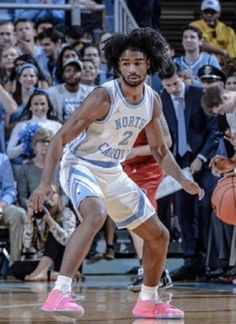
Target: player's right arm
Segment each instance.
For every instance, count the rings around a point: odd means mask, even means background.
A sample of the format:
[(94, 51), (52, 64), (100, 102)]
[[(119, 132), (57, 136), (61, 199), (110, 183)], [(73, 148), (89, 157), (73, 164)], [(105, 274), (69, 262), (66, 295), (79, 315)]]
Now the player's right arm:
[(101, 120), (105, 118), (109, 111), (110, 107), (110, 99), (107, 91), (103, 88), (97, 88), (89, 95), (83, 103), (66, 122), (53, 138), (50, 144), (47, 152), (41, 180), (39, 185), (29, 198), (29, 205), (33, 208), (35, 212), (41, 211), (43, 207), (43, 203), (51, 194), (51, 185), (55, 167), (61, 158), (65, 145), (72, 141), (74, 139), (91, 124), (97, 120)]

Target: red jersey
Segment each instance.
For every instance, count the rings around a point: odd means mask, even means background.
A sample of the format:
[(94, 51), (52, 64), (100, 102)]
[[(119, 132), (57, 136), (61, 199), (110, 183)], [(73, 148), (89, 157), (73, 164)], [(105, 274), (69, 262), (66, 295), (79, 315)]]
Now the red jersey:
[[(152, 204), (156, 207), (157, 206), (156, 199), (156, 192), (161, 181), (163, 176), (163, 172), (161, 167), (155, 160), (152, 155), (148, 155), (144, 156), (137, 156), (132, 159), (125, 161), (124, 170), (128, 175), (147, 195)], [(134, 147), (146, 145), (148, 144), (146, 134), (144, 129), (138, 136), (135, 142)]]

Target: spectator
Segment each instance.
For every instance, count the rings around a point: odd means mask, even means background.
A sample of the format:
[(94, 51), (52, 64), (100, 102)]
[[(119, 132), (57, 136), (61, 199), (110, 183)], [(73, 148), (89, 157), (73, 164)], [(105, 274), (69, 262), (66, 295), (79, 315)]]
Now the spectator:
[(36, 130), (43, 127), (51, 130), (55, 134), (60, 128), (62, 124), (52, 119), (55, 119), (55, 114), (47, 94), (43, 91), (39, 90), (35, 90), (30, 97), (23, 114), (25, 120), (18, 123), (14, 127), (10, 137), (7, 149), (7, 153), (12, 163), (15, 174), (17, 174), (24, 160), (33, 156), (33, 151), (31, 145), (32, 136), (33, 136)]
[(98, 47), (96, 45), (92, 44), (91, 44), (84, 47), (82, 52), (82, 56), (84, 60), (88, 59), (93, 61), (94, 64), (97, 70), (97, 80), (96, 78), (95, 83), (96, 85), (100, 85), (104, 82), (111, 78), (112, 74), (108, 72), (106, 66), (105, 69), (103, 64), (103, 71), (101, 68), (101, 59)]
[(219, 59), (221, 64), (223, 64), (224, 60), (228, 58), (235, 59), (236, 57), (236, 36), (234, 30), (219, 20), (221, 11), (221, 6), (218, 0), (203, 0), (201, 4), (201, 19), (192, 22), (191, 25), (195, 26), (201, 30), (203, 34), (203, 43), (201, 47), (203, 51), (210, 53), (216, 54)]
[(39, 34), (47, 29), (54, 28), (54, 22), (49, 18), (47, 19), (40, 19), (35, 22), (35, 25), (36, 35), (40, 35)]
[(21, 66), (22, 66), (27, 63), (32, 64), (35, 66), (38, 73), (38, 83), (37, 81), (38, 88), (43, 89), (47, 88), (49, 87), (48, 83), (45, 79), (41, 70), (36, 60), (32, 55), (28, 54), (24, 54), (17, 57), (14, 62), (14, 67), (11, 74), (10, 79), (6, 84), (5, 86), (6, 90), (12, 94), (16, 91), (16, 88), (17, 74), (19, 70), (18, 68)]
[(19, 48), (21, 52), (21, 54), (30, 54), (35, 57), (41, 53), (41, 48), (36, 44), (35, 40), (36, 32), (34, 27), (34, 23), (31, 20), (27, 19), (20, 19), (15, 22), (15, 29), (17, 41), (17, 45)]
[(201, 67), (198, 72), (198, 76), (200, 80), (203, 87), (207, 86), (209, 84), (213, 85), (214, 84), (218, 84), (223, 87), (226, 80), (226, 76), (225, 76), (224, 72), (212, 65), (208, 64)]
[(57, 114), (60, 121), (63, 122), (68, 119), (69, 116), (77, 109), (78, 109), (81, 104), (87, 96), (94, 88), (89, 86), (80, 84), (81, 76), (83, 65), (81, 61), (77, 60), (66, 60), (63, 66), (63, 75), (62, 73), (64, 83), (51, 87), (47, 90), (54, 109)]
[[(53, 137), (53, 133), (49, 129), (45, 128), (39, 128), (33, 136), (31, 146), (33, 150), (33, 158), (25, 162), (21, 167), (19, 171), (17, 179), (17, 183), (18, 199), (20, 206), (27, 210), (27, 201), (30, 195), (37, 186), (40, 181), (41, 176), (44, 164), (46, 154), (48, 147), (48, 145)], [(58, 184), (55, 177), (55, 184)]]
[(0, 22), (0, 49), (5, 46), (7, 45), (11, 46), (15, 46), (16, 42), (16, 40), (14, 30), (14, 24), (10, 21), (2, 21), (4, 22)]
[(8, 118), (5, 119), (5, 123), (6, 133), (7, 137), (9, 137), (14, 126), (22, 117), (25, 108), (30, 96), (38, 85), (38, 70), (33, 64), (27, 63), (22, 65), (17, 69), (15, 92), (13, 94), (13, 98), (16, 102), (18, 106), (17, 111)]
[(81, 84), (83, 84), (91, 86), (96, 87), (95, 83), (97, 76), (97, 70), (92, 60), (86, 59), (84, 60), (83, 61), (83, 67), (81, 79)]
[(13, 262), (20, 259), (22, 246), (22, 238), (24, 223), (26, 219), (26, 213), (24, 209), (15, 205), (16, 197), (17, 193), (16, 191), (15, 184), (11, 167), (8, 157), (4, 154), (0, 152), (0, 223), (3, 224), (9, 225), (10, 235), (10, 261)]
[(76, 50), (71, 46), (69, 45), (65, 45), (61, 50), (57, 60), (55, 71), (55, 78), (54, 82), (57, 84), (63, 83), (63, 67), (64, 63), (68, 60), (80, 60), (80, 56)]
[(47, 207), (45, 207), (43, 213), (34, 214), (30, 208), (28, 208), (28, 215), (25, 226), (23, 238), (23, 243), (26, 250), (33, 247), (35, 250), (39, 263), (35, 269), (28, 275), (24, 278), (29, 281), (47, 280), (47, 273), (50, 267), (53, 265), (53, 269), (57, 272), (50, 278), (55, 280), (59, 270), (61, 263), (66, 243), (72, 233), (76, 227), (76, 215), (67, 207), (63, 209), (61, 205), (59, 193), (57, 188), (53, 185), (53, 195), (47, 203)]
[(167, 121), (172, 138), (173, 144), (171, 148), (178, 163), (181, 168), (188, 168), (195, 181), (205, 189), (205, 197), (200, 201), (181, 190), (176, 193), (176, 209), (181, 229), (182, 242), (182, 246), (184, 254), (184, 265), (172, 272), (172, 277), (173, 281), (192, 280), (205, 273), (205, 267), (210, 219), (212, 210), (210, 201), (212, 192), (217, 182), (217, 178), (212, 175), (208, 165), (211, 158), (216, 154), (221, 136), (217, 124), (217, 119), (213, 116), (210, 118), (205, 115), (201, 105), (202, 88), (193, 85), (187, 86), (178, 76), (176, 67), (173, 63), (167, 70), (159, 73), (164, 89), (161, 96), (163, 107), (163, 113)]
[(5, 86), (10, 79), (14, 68), (14, 62), (16, 58), (20, 55), (19, 50), (15, 47), (11, 45), (7, 45), (3, 47), (0, 52), (0, 82), (5, 88)]
[[(236, 278), (235, 245), (235, 239), (236, 227), (224, 223), (217, 217), (213, 214), (211, 221), (207, 259), (207, 264), (208, 268), (207, 279), (212, 282), (227, 283), (232, 283), (233, 279)], [(219, 122), (221, 127), (221, 131), (225, 133), (225, 139), (227, 150), (227, 156), (235, 161), (234, 145), (233, 147), (231, 140), (235, 135), (236, 131), (236, 120), (235, 113), (225, 113), (227, 114), (218, 116)], [(215, 80), (214, 85), (224, 87), (224, 82), (226, 90), (232, 91), (236, 91), (236, 74), (231, 74), (226, 79), (225, 75), (219, 74), (220, 80)], [(217, 71), (212, 70), (212, 74), (217, 75)], [(214, 166), (212, 172), (215, 173)], [(214, 157), (211, 163), (213, 165)], [(227, 176), (226, 172), (225, 176)]]
[(202, 33), (197, 27), (189, 25), (184, 28), (182, 38), (182, 45), (184, 49), (184, 55), (173, 59), (174, 63), (178, 65), (181, 75), (183, 78), (186, 72), (190, 75), (189, 83), (200, 84), (198, 76), (198, 70), (204, 65), (209, 64), (216, 67), (216, 68), (221, 69), (220, 65), (215, 55), (199, 51), (203, 41), (202, 37)]
[(12, 114), (16, 112), (17, 108), (17, 104), (14, 100), (9, 94), (2, 86), (0, 83), (0, 152), (4, 152), (6, 151), (5, 142), (5, 130), (4, 119), (9, 119)]
[(59, 32), (56, 30), (52, 28), (44, 30), (42, 33), (39, 34), (37, 38), (39, 43), (43, 50), (43, 52), (39, 55), (36, 58), (40, 67), (44, 74), (46, 79), (50, 85), (54, 85), (55, 75), (55, 70), (58, 57), (59, 54), (61, 50), (63, 35)]

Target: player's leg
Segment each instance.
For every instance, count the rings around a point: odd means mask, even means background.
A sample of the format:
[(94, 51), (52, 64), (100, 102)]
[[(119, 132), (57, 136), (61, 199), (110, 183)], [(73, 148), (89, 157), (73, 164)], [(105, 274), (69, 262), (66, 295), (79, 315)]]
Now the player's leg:
[[(75, 230), (72, 234), (66, 246), (61, 267), (60, 274), (69, 277), (73, 277), (77, 270), (88, 253), (94, 237), (96, 233), (100, 230), (104, 223), (106, 219), (106, 210), (104, 202), (99, 198), (94, 197), (90, 198), (86, 198), (86, 200), (81, 203), (80, 210), (83, 220), (79, 226)], [(73, 263), (71, 255), (73, 257)]]
[(86, 256), (89, 250), (95, 235), (103, 225), (107, 216), (105, 203), (100, 188), (92, 174), (87, 168), (80, 165), (74, 166), (68, 168), (62, 175), (61, 179), (62, 185), (70, 199), (76, 211), (81, 219), (81, 223), (75, 230), (71, 236), (66, 246), (60, 270), (60, 274), (58, 277), (53, 290), (49, 295), (42, 308), (44, 311), (55, 312), (74, 313), (78, 315), (83, 315), (84, 312), (82, 307), (76, 304), (72, 297), (70, 297), (72, 280), (76, 272)]
[(143, 258), (144, 272), (144, 283), (138, 300), (133, 310), (133, 314), (138, 317), (145, 318), (183, 318), (184, 313), (176, 308), (164, 303), (158, 299), (158, 293), (157, 289), (165, 263), (169, 239), (169, 235), (168, 231), (160, 221), (155, 213), (155, 209), (142, 191), (128, 176), (123, 173), (113, 181), (110, 184), (106, 189), (106, 203), (108, 213), (116, 223), (118, 228), (127, 228), (133, 231), (144, 240)]
[(148, 272), (147, 276), (144, 271), (144, 284), (150, 286), (157, 286), (160, 280), (162, 272), (164, 268), (167, 252), (169, 240), (169, 235), (168, 231), (162, 223), (161, 223), (156, 215), (154, 215), (146, 221), (139, 226), (133, 230), (136, 234), (142, 238), (144, 242), (143, 247), (143, 256), (142, 260), (143, 262), (144, 270)]
[(135, 306), (133, 309), (133, 315), (138, 317), (151, 318), (183, 318), (184, 314), (182, 311), (168, 304), (162, 302), (158, 297), (158, 287), (165, 264), (169, 239), (169, 234), (165, 226), (161, 223), (156, 215), (154, 215), (136, 228), (133, 230), (136, 234), (143, 238), (144, 242), (143, 255), (144, 280), (139, 297)]

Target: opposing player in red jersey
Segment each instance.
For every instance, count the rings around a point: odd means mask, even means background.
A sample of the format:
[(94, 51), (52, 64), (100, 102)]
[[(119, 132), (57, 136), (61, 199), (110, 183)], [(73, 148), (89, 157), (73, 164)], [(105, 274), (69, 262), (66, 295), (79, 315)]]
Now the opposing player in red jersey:
[[(156, 196), (157, 190), (162, 180), (164, 172), (159, 164), (158, 164), (150, 153), (150, 151), (145, 131), (146, 130), (142, 130), (139, 134), (124, 166), (124, 170), (133, 181), (144, 191), (156, 210), (157, 208), (157, 203)], [(140, 266), (136, 277), (132, 283), (128, 286), (128, 290), (134, 292), (138, 292), (141, 290), (141, 286), (143, 282), (143, 278), (144, 272), (142, 264), (143, 245), (143, 241), (141, 238), (131, 231), (130, 230), (130, 234), (133, 240), (134, 246), (137, 254), (140, 261)], [(168, 126), (163, 115), (160, 118), (163, 134), (166, 142), (169, 147), (171, 146), (171, 137), (168, 128)], [(172, 286), (172, 281), (169, 275), (168, 270), (164, 270), (161, 279), (160, 286), (164, 287), (168, 287)]]

